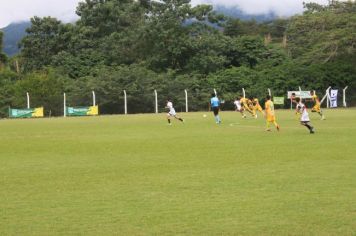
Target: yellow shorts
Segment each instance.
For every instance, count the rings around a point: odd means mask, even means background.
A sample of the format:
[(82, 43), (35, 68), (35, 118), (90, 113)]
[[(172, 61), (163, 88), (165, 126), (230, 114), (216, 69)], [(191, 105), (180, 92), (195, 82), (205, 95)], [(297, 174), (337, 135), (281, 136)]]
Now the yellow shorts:
[(268, 122), (272, 122), (276, 121), (276, 119), (274, 115), (267, 115), (267, 120)]
[(320, 106), (320, 104), (316, 104), (311, 110), (313, 112), (320, 112), (321, 111)]

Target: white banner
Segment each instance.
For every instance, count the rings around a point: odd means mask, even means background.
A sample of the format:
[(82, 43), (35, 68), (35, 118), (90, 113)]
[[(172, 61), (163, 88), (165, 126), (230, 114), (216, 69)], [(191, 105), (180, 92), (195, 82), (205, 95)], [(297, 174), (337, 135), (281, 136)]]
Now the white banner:
[(330, 107), (333, 108), (337, 107), (337, 100), (338, 90), (330, 90)]
[(303, 99), (308, 99), (312, 98), (311, 93), (310, 95), (310, 91), (288, 91), (288, 94), (287, 92), (288, 99), (291, 99), (292, 93), (295, 93), (295, 96), (298, 97), (302, 98)]

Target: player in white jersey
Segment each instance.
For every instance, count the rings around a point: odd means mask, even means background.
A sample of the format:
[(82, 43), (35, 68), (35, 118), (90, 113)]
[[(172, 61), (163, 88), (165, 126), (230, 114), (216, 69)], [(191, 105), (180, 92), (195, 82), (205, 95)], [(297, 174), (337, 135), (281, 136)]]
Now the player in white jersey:
[(182, 118), (178, 117), (174, 108), (173, 109), (173, 104), (171, 100), (172, 99), (168, 99), (167, 101), (166, 108), (170, 109), (169, 110), (169, 113), (168, 111), (167, 116), (168, 124), (171, 125), (171, 121), (170, 118), (173, 117), (181, 121), (181, 122), (185, 122), (184, 121)]
[(314, 127), (310, 124), (310, 120), (308, 112), (306, 107), (305, 104), (302, 103), (300, 98), (298, 97), (296, 97), (295, 100), (297, 104), (296, 107), (296, 113), (299, 114), (297, 113), (301, 114), (300, 119), (300, 124), (308, 128), (311, 134), (315, 133), (314, 132)]
[(242, 98), (238, 97), (237, 97), (234, 102), (235, 108), (236, 111), (241, 113), (242, 117), (245, 118), (246, 118), (246, 115), (244, 114), (244, 110), (241, 104), (240, 99)]

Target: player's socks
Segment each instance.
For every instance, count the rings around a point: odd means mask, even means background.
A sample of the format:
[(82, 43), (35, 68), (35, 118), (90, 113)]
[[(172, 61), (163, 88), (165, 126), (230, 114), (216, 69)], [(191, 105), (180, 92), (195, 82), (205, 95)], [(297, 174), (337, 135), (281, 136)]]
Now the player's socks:
[(183, 122), (185, 121), (181, 118), (177, 118), (182, 122)]
[(305, 126), (309, 129), (310, 133), (314, 133), (314, 127), (308, 124), (305, 124)]
[(321, 116), (321, 120), (324, 120), (325, 118), (322, 111), (320, 111), (319, 114)]
[(270, 125), (268, 121), (266, 121), (266, 131), (271, 131), (271, 130), (269, 126)]

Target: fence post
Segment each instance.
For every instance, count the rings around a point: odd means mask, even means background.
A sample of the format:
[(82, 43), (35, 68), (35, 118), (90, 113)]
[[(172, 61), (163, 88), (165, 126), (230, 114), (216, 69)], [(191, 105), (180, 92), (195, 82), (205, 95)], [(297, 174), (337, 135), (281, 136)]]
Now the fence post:
[(126, 90), (123, 90), (124, 94), (124, 110), (126, 116), (127, 113), (127, 97)]
[(158, 114), (158, 103), (157, 92), (158, 91), (154, 90), (155, 98), (155, 113)]
[(246, 89), (242, 88), (243, 96), (245, 99), (245, 90)]
[(327, 102), (326, 107), (330, 108), (329, 107), (329, 91), (331, 88), (331, 86), (329, 86), (326, 90), (326, 92), (323, 98), (322, 100), (321, 98), (320, 104), (322, 104), (326, 98), (326, 104)]
[(343, 90), (343, 106), (346, 107), (347, 107), (346, 98), (346, 91), (348, 88), (348, 86), (346, 86)]
[(269, 96), (273, 96), (271, 94), (271, 91), (269, 87), (268, 90)]
[(27, 109), (30, 109), (30, 97), (28, 92), (26, 93), (27, 97)]
[(66, 93), (63, 94), (64, 99), (63, 102), (64, 106), (63, 104), (64, 112), (63, 114), (65, 114), (62, 116), (66, 117), (67, 116), (66, 109)]
[(93, 106), (97, 105), (96, 104), (96, 98), (95, 93), (96, 92), (92, 91), (93, 101)]
[(186, 107), (186, 112), (188, 112), (188, 94), (186, 88), (185, 91), (185, 99), (186, 105), (185, 103)]

